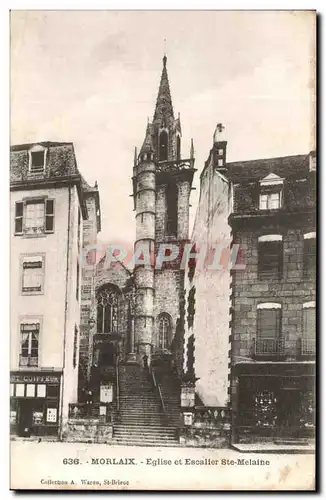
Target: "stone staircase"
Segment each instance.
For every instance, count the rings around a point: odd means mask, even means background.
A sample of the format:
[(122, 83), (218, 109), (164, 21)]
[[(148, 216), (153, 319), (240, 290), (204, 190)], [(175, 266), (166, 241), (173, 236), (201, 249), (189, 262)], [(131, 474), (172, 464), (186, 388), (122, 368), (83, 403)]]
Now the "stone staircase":
[(120, 366), (119, 372), (120, 384), (120, 418), (114, 422), (114, 426), (112, 444), (143, 446), (178, 446), (177, 432), (178, 428), (178, 422), (175, 415), (179, 412), (179, 397), (172, 390), (169, 399), (168, 394), (168, 388), (165, 386), (164, 395), (170, 401), (166, 402), (167, 418), (162, 410), (157, 389), (153, 385), (150, 375), (141, 366), (134, 364), (126, 364)]

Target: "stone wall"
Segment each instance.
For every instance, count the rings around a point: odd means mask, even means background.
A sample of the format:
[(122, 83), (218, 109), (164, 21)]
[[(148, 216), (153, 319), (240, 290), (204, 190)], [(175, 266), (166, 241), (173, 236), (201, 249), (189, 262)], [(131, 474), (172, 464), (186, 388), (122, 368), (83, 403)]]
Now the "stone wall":
[(113, 431), (113, 426), (108, 424), (102, 424), (96, 419), (70, 419), (68, 422), (67, 432), (65, 436), (63, 436), (64, 441), (71, 442), (99, 443), (110, 443), (112, 439)]
[[(313, 226), (301, 219), (300, 227), (269, 226), (265, 225), (257, 229), (238, 231), (234, 233), (234, 242), (240, 245), (245, 270), (233, 271), (232, 296), (232, 323), (233, 327), (232, 340), (232, 356), (251, 357), (252, 343), (257, 334), (257, 306), (259, 302), (277, 302), (282, 304), (282, 321), (281, 330), (286, 340), (296, 341), (301, 337), (303, 320), (303, 303), (315, 300), (316, 295), (315, 286), (315, 278), (311, 276), (305, 277), (303, 273), (303, 248), (304, 240), (303, 235), (314, 230)], [(283, 275), (281, 279), (267, 279), (259, 280), (258, 275), (258, 236), (269, 234), (283, 234)]]

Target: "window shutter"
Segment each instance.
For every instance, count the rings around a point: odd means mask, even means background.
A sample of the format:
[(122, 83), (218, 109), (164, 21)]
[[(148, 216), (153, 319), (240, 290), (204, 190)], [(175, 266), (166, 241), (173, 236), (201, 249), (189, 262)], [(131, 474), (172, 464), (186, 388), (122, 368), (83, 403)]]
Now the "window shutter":
[(21, 234), (23, 231), (23, 202), (16, 202), (15, 207), (15, 234)]
[(268, 242), (260, 242), (258, 248), (258, 270), (259, 278), (263, 279), (267, 278), (276, 279), (280, 279), (282, 275), (283, 257), (283, 245), (282, 241), (270, 241)]
[(54, 200), (52, 199), (47, 199), (45, 202), (45, 211), (46, 217), (45, 228), (45, 232), (53, 232), (54, 228)]

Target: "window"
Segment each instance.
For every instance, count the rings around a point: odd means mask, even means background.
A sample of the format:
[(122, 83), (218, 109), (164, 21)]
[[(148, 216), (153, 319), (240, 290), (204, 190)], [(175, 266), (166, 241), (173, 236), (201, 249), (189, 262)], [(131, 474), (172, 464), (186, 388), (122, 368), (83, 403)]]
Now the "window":
[(54, 200), (50, 199), (30, 199), (15, 203), (15, 234), (37, 235), (48, 232), (53, 232), (54, 228)]
[(74, 333), (74, 337), (73, 354), (73, 368), (76, 368), (77, 364), (77, 356), (78, 338), (78, 329), (76, 325), (75, 324)]
[(301, 344), (301, 350), (302, 354), (315, 354), (315, 349), (316, 327), (316, 317), (315, 302), (308, 302), (303, 304), (303, 330)]
[(265, 235), (258, 238), (258, 275), (259, 279), (280, 279), (282, 274), (283, 254), (283, 243), (281, 235)]
[(177, 160), (180, 160), (181, 156), (181, 140), (179, 134), (177, 137)]
[(177, 185), (175, 183), (167, 185), (166, 190), (167, 215), (166, 230), (167, 235), (175, 237), (177, 236), (177, 221), (178, 201), (177, 203), (178, 198)]
[(25, 366), (34, 367), (38, 366), (39, 340), (40, 326), (40, 322), (30, 323), (21, 323), (20, 328), (21, 345), (20, 362), (20, 366)]
[(22, 259), (22, 294), (32, 294), (43, 293), (44, 283), (44, 257), (41, 255), (37, 255), (33, 256), (24, 256)]
[(218, 151), (218, 155), (222, 156), (224, 154), (224, 150), (223, 149), (219, 149)]
[(79, 252), (80, 244), (81, 228), (81, 212), (79, 207), (78, 210), (78, 225), (77, 240), (78, 250)]
[(310, 277), (314, 278), (316, 273), (316, 232), (312, 232), (304, 235), (304, 240), (303, 263), (303, 269), (304, 277), (308, 278)]
[(195, 311), (195, 300), (196, 290), (194, 285), (190, 290), (188, 296), (187, 318), (188, 328), (190, 328), (193, 326)]
[(171, 322), (169, 318), (166, 314), (162, 314), (159, 318), (158, 323), (158, 347), (162, 349), (167, 349), (169, 348), (171, 332)]
[(78, 302), (79, 298), (79, 294), (80, 280), (80, 269), (79, 260), (77, 260), (76, 278), (76, 299)]
[(41, 151), (37, 151), (31, 152), (30, 168), (30, 172), (33, 173), (41, 173), (44, 171), (45, 161), (45, 151), (43, 150)]
[(272, 210), (281, 208), (282, 204), (283, 179), (276, 175), (272, 173), (260, 181), (260, 193), (259, 206), (260, 210)]
[(256, 350), (256, 354), (276, 354), (282, 352), (281, 325), (281, 304), (275, 303), (261, 303), (256, 307), (258, 308), (257, 315), (257, 331)]
[(164, 130), (160, 133), (159, 138), (159, 160), (162, 161), (166, 161), (168, 158), (168, 135), (166, 131)]
[(218, 165), (218, 167), (222, 167), (223, 165), (223, 159), (218, 159), (218, 163), (217, 161)]
[(103, 289), (98, 293), (97, 300), (97, 333), (109, 333), (118, 331), (118, 301), (119, 295), (117, 290), (112, 287), (107, 288)]
[(281, 208), (281, 193), (279, 190), (278, 192), (265, 194), (261, 194), (260, 197), (260, 209), (263, 210), (268, 210)]

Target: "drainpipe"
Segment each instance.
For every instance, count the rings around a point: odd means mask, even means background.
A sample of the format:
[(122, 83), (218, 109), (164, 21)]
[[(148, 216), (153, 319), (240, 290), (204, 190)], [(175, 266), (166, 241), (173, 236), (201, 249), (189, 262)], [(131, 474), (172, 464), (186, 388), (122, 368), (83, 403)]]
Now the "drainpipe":
[(67, 239), (67, 244), (66, 267), (66, 276), (65, 297), (64, 320), (64, 332), (63, 355), (63, 363), (62, 386), (61, 390), (60, 413), (60, 440), (62, 440), (63, 428), (63, 404), (65, 381), (65, 376), (66, 350), (66, 346), (67, 342), (66, 338), (67, 334), (67, 326), (68, 304), (68, 283), (69, 263), (69, 259), (70, 255), (69, 251), (70, 245), (70, 237), (71, 229), (70, 231), (71, 217), (71, 186), (69, 181), (68, 190), (68, 216)]

